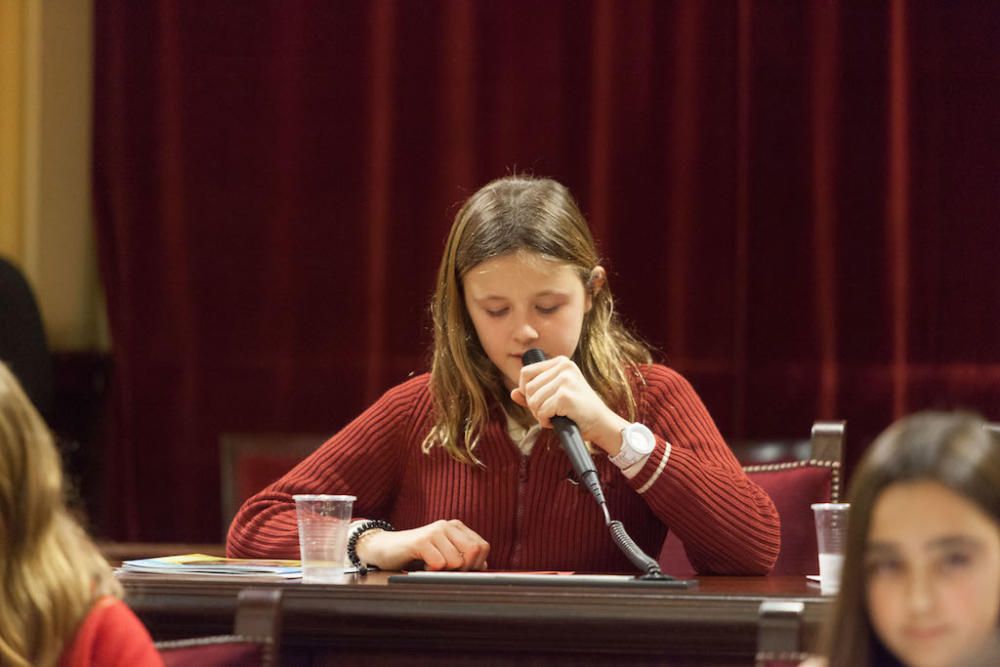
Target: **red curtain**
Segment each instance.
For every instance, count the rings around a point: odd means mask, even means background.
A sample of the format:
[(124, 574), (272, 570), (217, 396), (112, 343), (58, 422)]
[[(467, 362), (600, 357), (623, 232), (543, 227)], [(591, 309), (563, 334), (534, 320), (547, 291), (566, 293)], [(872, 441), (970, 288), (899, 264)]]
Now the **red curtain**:
[(443, 241), (458, 203), (482, 183), (515, 170), (553, 176), (571, 187), (592, 223), (623, 314), (698, 390), (728, 437), (804, 436), (816, 418), (846, 418), (852, 461), (878, 431), (900, 414), (927, 407), (968, 407), (1000, 418), (1000, 226), (997, 219), (1000, 6), (995, 3), (813, 2), (514, 1), (192, 2), (100, 0), (96, 1), (95, 192), (100, 260), (110, 315), (116, 368), (113, 436), (108, 444), (105, 533), (128, 539), (218, 540), (218, 436), (226, 431), (335, 431), (387, 387), (425, 369), (430, 334), (426, 307)]

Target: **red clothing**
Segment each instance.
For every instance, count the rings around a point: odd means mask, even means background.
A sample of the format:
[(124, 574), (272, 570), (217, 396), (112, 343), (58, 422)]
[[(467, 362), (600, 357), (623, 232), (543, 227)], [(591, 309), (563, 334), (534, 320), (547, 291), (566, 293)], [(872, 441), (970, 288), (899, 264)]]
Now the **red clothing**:
[(72, 639), (65, 647), (58, 663), (59, 667), (163, 667), (163, 661), (156, 649), (148, 632), (141, 622), (121, 600), (106, 595), (97, 600)]
[[(432, 402), (426, 373), (395, 387), (286, 475), (248, 500), (235, 518), (228, 536), (228, 554), (233, 557), (298, 558), (298, 538), (293, 493), (355, 494), (354, 517), (385, 518), (397, 529), (412, 529), (440, 519), (459, 519), (492, 545), (487, 564), (491, 569), (631, 572), (635, 570), (612, 541), (598, 505), (584, 488), (569, 481), (571, 466), (552, 431), (543, 431), (529, 456), (524, 457), (510, 439), (503, 410), (497, 405), (475, 451), (485, 468), (456, 462), (439, 446), (424, 455), (420, 446), (431, 425)], [(656, 434), (656, 449), (636, 476), (629, 480), (601, 453), (593, 457), (613, 518), (621, 519), (628, 532), (647, 553), (656, 556), (669, 526), (685, 544), (692, 564), (699, 573), (766, 574), (773, 565), (780, 547), (779, 519), (770, 497), (746, 477), (691, 385), (676, 372), (659, 364), (643, 367), (646, 384), (638, 387), (638, 419)]]

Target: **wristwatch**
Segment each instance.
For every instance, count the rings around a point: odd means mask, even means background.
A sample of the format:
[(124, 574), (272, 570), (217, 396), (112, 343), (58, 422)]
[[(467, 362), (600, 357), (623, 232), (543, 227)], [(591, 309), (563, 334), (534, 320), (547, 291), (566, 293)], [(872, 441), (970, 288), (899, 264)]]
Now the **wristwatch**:
[(609, 457), (610, 461), (622, 470), (627, 469), (638, 461), (652, 453), (655, 446), (655, 438), (652, 432), (644, 425), (640, 423), (633, 423), (621, 430), (622, 438), (622, 444), (619, 453), (613, 457)]

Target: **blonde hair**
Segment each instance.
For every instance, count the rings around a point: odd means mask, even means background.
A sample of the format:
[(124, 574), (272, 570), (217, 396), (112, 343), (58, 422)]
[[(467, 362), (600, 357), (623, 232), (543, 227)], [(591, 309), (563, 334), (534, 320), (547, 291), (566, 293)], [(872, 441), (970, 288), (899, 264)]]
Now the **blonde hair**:
[(581, 336), (573, 357), (586, 379), (607, 404), (635, 419), (637, 407), (631, 381), (641, 378), (636, 366), (652, 362), (648, 348), (624, 327), (614, 310), (612, 294), (607, 285), (593, 291), (590, 278), (600, 262), (590, 230), (573, 197), (565, 187), (554, 180), (524, 176), (509, 176), (492, 181), (473, 194), (457, 213), (445, 245), (431, 308), (434, 327), (434, 343), (430, 383), (435, 409), (434, 424), (422, 444), (425, 452), (440, 445), (454, 458), (465, 463), (479, 463), (474, 453), (481, 432), (489, 417), (491, 399), (504, 404), (506, 393), (500, 375), (481, 347), (463, 298), (462, 278), (470, 269), (487, 260), (517, 252), (529, 252), (574, 268), (594, 302), (583, 322)]
[(103, 594), (121, 595), (121, 588), (114, 579), (109, 566), (85, 532), (69, 513), (64, 500), (64, 486), (60, 458), (48, 429), (8, 368), (0, 362), (0, 601), (0, 664), (14, 666), (56, 665), (66, 642), (70, 640), (94, 601)]

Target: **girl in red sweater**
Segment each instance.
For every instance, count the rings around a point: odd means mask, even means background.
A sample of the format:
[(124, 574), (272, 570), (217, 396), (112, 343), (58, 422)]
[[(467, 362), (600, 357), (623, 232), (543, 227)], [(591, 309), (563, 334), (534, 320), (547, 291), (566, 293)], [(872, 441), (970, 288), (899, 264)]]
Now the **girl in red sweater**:
[[(589, 446), (611, 510), (646, 553), (657, 553), (668, 529), (678, 531), (694, 567), (702, 573), (765, 574), (771, 569), (780, 547), (779, 520), (770, 497), (746, 477), (690, 384), (672, 369), (652, 363), (648, 349), (621, 325), (588, 226), (567, 189), (553, 180), (516, 176), (495, 180), (471, 196), (457, 214), (444, 251), (432, 304), (435, 338), (431, 370), (392, 389), (293, 470), (246, 502), (229, 529), (228, 552), (233, 557), (298, 557), (298, 540), (293, 493), (355, 494), (355, 553), (361, 561), (385, 569), (399, 569), (414, 560), (431, 569), (550, 569), (601, 572), (634, 570), (609, 537), (601, 509), (572, 476), (569, 462), (551, 429), (551, 417), (559, 415), (575, 420)], [(531, 347), (545, 350), (548, 360), (524, 366), (520, 356)], [(360, 519), (379, 519), (378, 528)]]
[(122, 592), (110, 568), (89, 537), (70, 514), (63, 501), (63, 479), (59, 456), (43, 421), (8, 368), (0, 362), (0, 665), (19, 667), (151, 667), (164, 665), (145, 627), (120, 599)]

